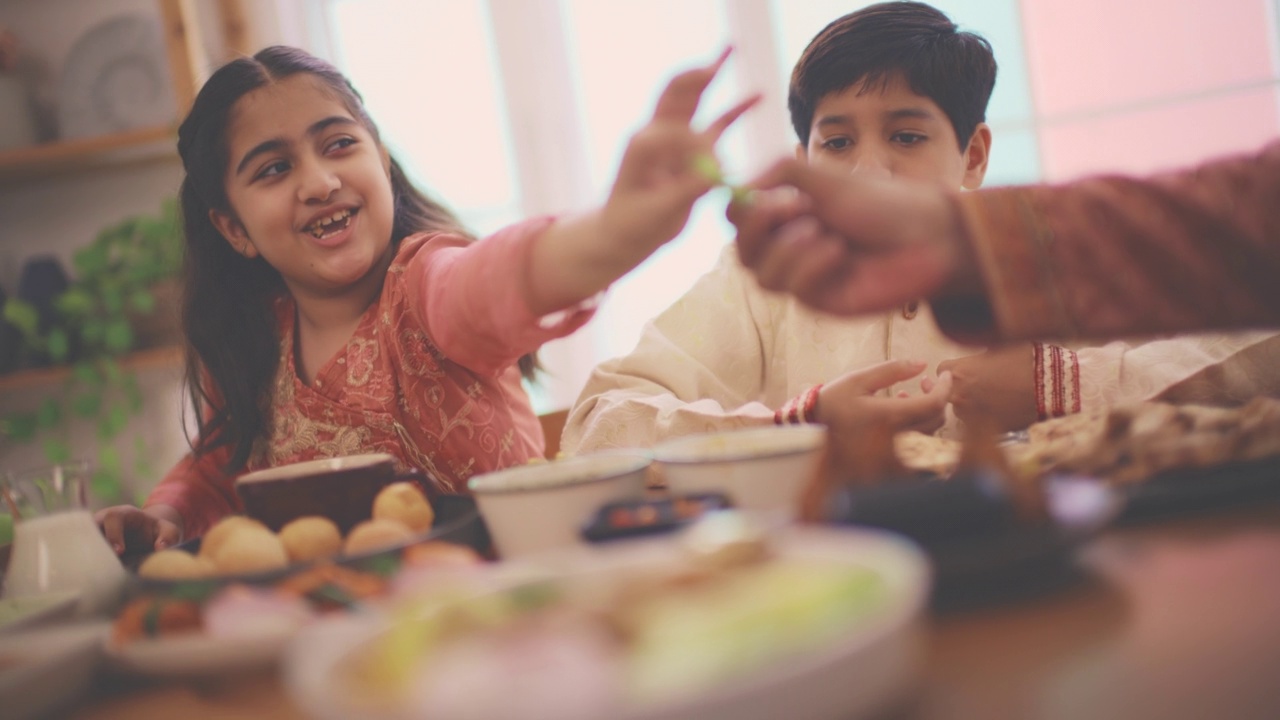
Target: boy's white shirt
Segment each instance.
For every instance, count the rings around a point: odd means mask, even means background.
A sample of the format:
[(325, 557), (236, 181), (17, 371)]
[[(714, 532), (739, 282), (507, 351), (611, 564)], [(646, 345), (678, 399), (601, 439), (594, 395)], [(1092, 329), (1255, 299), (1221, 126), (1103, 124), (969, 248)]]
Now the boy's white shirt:
[[(958, 345), (939, 332), (926, 305), (910, 320), (900, 311), (850, 320), (813, 312), (788, 295), (765, 291), (739, 262), (733, 245), (729, 244), (714, 267), (669, 308), (645, 326), (635, 349), (628, 355), (601, 363), (592, 373), (568, 417), (562, 441), (564, 452), (577, 453), (616, 447), (649, 447), (666, 438), (708, 431), (772, 424), (775, 409), (814, 385), (892, 358), (926, 361), (931, 375), (940, 361), (979, 353), (983, 348)], [(1244, 400), (1260, 393), (1280, 393), (1280, 335), (1268, 332), (1241, 332), (1077, 347), (1081, 408), (1155, 398), (1173, 386), (1182, 399)], [(960, 428), (950, 408), (941, 434), (955, 436)], [(884, 391), (920, 393), (917, 378)]]

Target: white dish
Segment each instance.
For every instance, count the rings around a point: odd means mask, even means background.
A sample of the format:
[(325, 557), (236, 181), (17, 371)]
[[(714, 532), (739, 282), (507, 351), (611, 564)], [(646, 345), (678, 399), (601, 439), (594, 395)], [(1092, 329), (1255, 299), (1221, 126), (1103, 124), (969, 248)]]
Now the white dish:
[(89, 137), (132, 129), (168, 125), (176, 119), (177, 109), (161, 29), (157, 20), (146, 14), (127, 14), (111, 18), (91, 28), (75, 42), (64, 63), (58, 90), (58, 118), (60, 135), (67, 139)]
[(474, 477), (468, 483), (500, 556), (506, 560), (581, 543), (581, 529), (592, 514), (607, 502), (642, 497), (645, 489), (645, 473), (651, 462), (650, 455), (637, 451), (610, 451), (512, 467)]
[(0, 600), (0, 634), (21, 630), (52, 621), (70, 617), (74, 613), (81, 598), (79, 592), (61, 592), (41, 596), (23, 597), (7, 597)]
[[(898, 536), (874, 531), (790, 526), (773, 535), (772, 546), (785, 559), (833, 561), (872, 570), (883, 579), (887, 595), (874, 611), (821, 647), (755, 668), (699, 692), (661, 705), (633, 706), (614, 716), (625, 720), (769, 720), (786, 717), (850, 720), (885, 711), (912, 688), (923, 653), (919, 623), (930, 586), (930, 571), (922, 552)], [(372, 614), (326, 620), (303, 629), (286, 651), (284, 670), (286, 687), (294, 701), (311, 716), (325, 720), (357, 716), (373, 720), (409, 720), (415, 716), (403, 708), (387, 707), (377, 711), (359, 704), (345, 691), (340, 669), (356, 651), (386, 629), (386, 619)], [(566, 577), (670, 560), (679, 547), (670, 537), (594, 548), (578, 548), (495, 569), (507, 577), (537, 572)], [(539, 708), (529, 707), (526, 716), (538, 717)]]
[(45, 717), (76, 702), (89, 688), (102, 658), (102, 648), (109, 629), (109, 623), (99, 622), (7, 634), (0, 638), (0, 715), (9, 720), (25, 720), (29, 718)]
[(687, 436), (666, 441), (654, 448), (654, 459), (661, 467), (669, 490), (676, 494), (719, 492), (725, 494), (736, 507), (754, 511), (782, 512), (793, 519), (798, 513), (800, 499), (806, 482), (816, 473), (826, 435), (826, 427), (819, 425), (757, 427)]
[(213, 637), (197, 633), (150, 639), (136, 640), (122, 645), (109, 640), (106, 644), (106, 655), (111, 668), (125, 673), (157, 677), (182, 678), (213, 676), (267, 669), (276, 664), (293, 633), (283, 631), (239, 637)]

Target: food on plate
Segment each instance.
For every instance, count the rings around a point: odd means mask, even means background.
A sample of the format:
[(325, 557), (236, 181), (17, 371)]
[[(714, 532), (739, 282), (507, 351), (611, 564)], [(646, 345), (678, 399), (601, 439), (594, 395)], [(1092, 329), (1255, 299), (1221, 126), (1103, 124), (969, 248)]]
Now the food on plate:
[(232, 515), (220, 520), (203, 535), (201, 540), (200, 555), (212, 558), (221, 547), (223, 542), (234, 532), (238, 529), (249, 528), (268, 530), (266, 526), (258, 521), (242, 515)]
[(1029, 429), (1029, 442), (1007, 448), (1014, 471), (1021, 478), (1033, 478), (1056, 472), (1094, 475), (1118, 483), (1138, 482), (1164, 470), (1203, 467), (1235, 461), (1254, 460), (1280, 454), (1280, 399), (1260, 397), (1243, 406), (1232, 408), (1147, 402), (1116, 407), (1108, 411), (1047, 421)]
[(211, 558), (220, 573), (235, 574), (257, 573), (280, 569), (288, 566), (288, 558), (283, 544), (277, 536), (269, 530), (246, 526), (235, 529), (220, 545)]
[(202, 608), (202, 630), (211, 637), (257, 637), (293, 632), (319, 615), (302, 596), (277, 589), (252, 587), (244, 585), (232, 585), (211, 598)]
[(387, 519), (399, 521), (415, 532), (422, 533), (430, 530), (434, 521), (434, 512), (425, 495), (415, 484), (408, 482), (397, 482), (388, 485), (381, 490), (375, 498), (371, 515), (375, 519)]
[(291, 521), (280, 529), (279, 536), (290, 562), (303, 562), (335, 556), (341, 549), (343, 540), (338, 526), (327, 518), (319, 516), (307, 516)]
[[(691, 545), (679, 545), (656, 561), (610, 564), (595, 571), (555, 576), (534, 574), (496, 588), (489, 582), (439, 584), (397, 606), (389, 627), (343, 659), (337, 679), (355, 704), (411, 716), (440, 718), (528, 716), (570, 718), (617, 717), (630, 705), (676, 701), (716, 684), (827, 644), (891, 606), (887, 582), (877, 571), (842, 559), (784, 557), (773, 551), (762, 536), (722, 523)], [(754, 551), (707, 554), (710, 545)]]
[[(1118, 483), (1140, 482), (1162, 471), (1210, 466), (1229, 462), (1254, 460), (1280, 454), (1280, 398), (1259, 397), (1244, 406), (1228, 408), (1149, 401), (1096, 409), (1036, 423), (1027, 428), (1025, 441), (1005, 444), (1003, 450), (1013, 475), (1025, 482), (1056, 473), (1078, 473), (1099, 477)], [(904, 464), (913, 469), (928, 470), (943, 476), (951, 475), (959, 460), (962, 443), (916, 432), (902, 432), (894, 438), (895, 450)]]
[(136, 599), (126, 604), (117, 617), (112, 630), (112, 639), (118, 645), (141, 639), (198, 632), (202, 629), (201, 606), (194, 601), (171, 598), (158, 598), (148, 597)]
[(349, 532), (342, 549), (345, 555), (354, 555), (377, 550), (411, 541), (415, 535), (413, 530), (400, 521), (384, 518), (378, 518), (359, 523)]
[(209, 558), (195, 556), (179, 549), (166, 549), (148, 556), (139, 567), (138, 574), (143, 578), (174, 580), (185, 579), (196, 579), (212, 576), (217, 572), (217, 568)]

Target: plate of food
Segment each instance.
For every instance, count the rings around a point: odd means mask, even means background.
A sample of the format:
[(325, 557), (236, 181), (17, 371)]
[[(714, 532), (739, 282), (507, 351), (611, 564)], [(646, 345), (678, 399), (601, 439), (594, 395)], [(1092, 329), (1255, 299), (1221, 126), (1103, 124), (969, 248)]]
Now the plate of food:
[(274, 664), (286, 642), (298, 629), (330, 613), (359, 609), (437, 575), (470, 571), (483, 564), (487, 538), (474, 501), (467, 496), (437, 496), (430, 501), (410, 483), (398, 482), (381, 487), (365, 520), (357, 521), (345, 535), (333, 521), (319, 515), (294, 518), (275, 531), (256, 519), (238, 515), (223, 519), (200, 538), (144, 558), (128, 585), (128, 600), (114, 621), (106, 652), (116, 669), (151, 675), (194, 676), (257, 668)]
[(0, 714), (11, 720), (22, 720), (51, 716), (71, 706), (89, 689), (102, 659), (102, 649), (108, 629), (105, 621), (26, 630), (0, 636)]
[(722, 511), (710, 514), (677, 535), (570, 549), (501, 565), (465, 583), (439, 586), (374, 613), (334, 618), (305, 628), (290, 644), (285, 661), (286, 687), (297, 704), (316, 718), (362, 717), (374, 719), (493, 717), (622, 718), (629, 720), (679, 720), (685, 718), (855, 718), (886, 710), (910, 689), (922, 658), (919, 625), (930, 584), (929, 564), (915, 545), (887, 532), (787, 525), (764, 533), (739, 512)]

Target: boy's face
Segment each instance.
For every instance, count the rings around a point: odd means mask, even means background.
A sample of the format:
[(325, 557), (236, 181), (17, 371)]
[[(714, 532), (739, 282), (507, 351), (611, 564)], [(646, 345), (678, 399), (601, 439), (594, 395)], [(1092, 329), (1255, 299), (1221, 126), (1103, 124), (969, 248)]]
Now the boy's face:
[(862, 82), (819, 100), (813, 119), (808, 147), (797, 145), (797, 157), (811, 164), (877, 177), (941, 183), (951, 189), (979, 187), (985, 174), (990, 146), (990, 131), (984, 122), (979, 125), (962, 152), (953, 128), (945, 112), (930, 98), (914, 93), (901, 77), (893, 76), (882, 87), (863, 91)]

